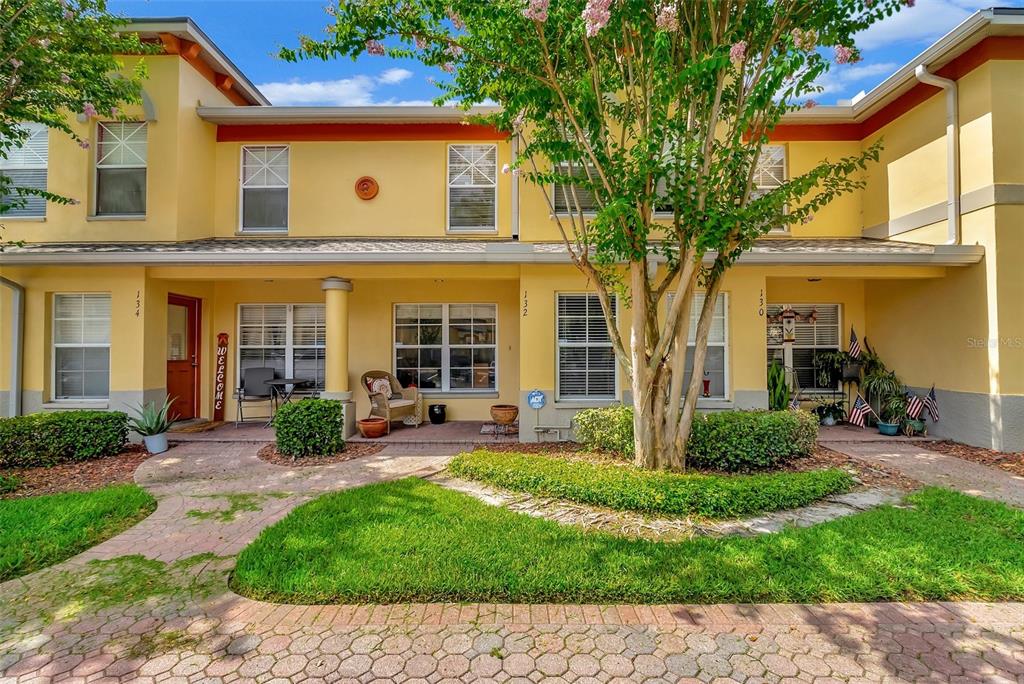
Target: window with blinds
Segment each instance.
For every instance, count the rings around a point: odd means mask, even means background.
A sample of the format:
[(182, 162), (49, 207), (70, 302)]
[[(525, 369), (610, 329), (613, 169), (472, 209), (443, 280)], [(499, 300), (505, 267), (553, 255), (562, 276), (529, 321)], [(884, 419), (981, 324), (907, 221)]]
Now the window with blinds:
[[(814, 360), (819, 353), (840, 351), (840, 306), (836, 304), (769, 304), (767, 308), (767, 362), (769, 367), (774, 361), (793, 371), (799, 389), (803, 391), (833, 391), (836, 387), (824, 387), (819, 385)], [(789, 307), (795, 312), (795, 341), (790, 345), (785, 344), (783, 338), (782, 312)]]
[[(712, 323), (708, 335), (708, 340), (703, 373), (704, 380), (708, 381), (707, 397), (726, 399), (727, 388), (728, 338), (728, 322), (727, 293), (719, 293), (713, 313)], [(691, 308), (687, 342), (688, 346), (684, 371), (684, 387), (688, 386), (693, 370), (693, 360), (697, 325), (705, 299), (705, 293), (695, 293)], [(670, 294), (667, 298), (667, 307), (671, 307), (674, 296)]]
[[(561, 400), (611, 400), (617, 397), (617, 363), (598, 295), (585, 293), (577, 294), (560, 293), (557, 297), (556, 327), (558, 344), (557, 397)], [(615, 299), (611, 302), (613, 315), (617, 315)]]
[(497, 145), (485, 145), (455, 144), (448, 146), (447, 192), (448, 196), (448, 230), (453, 232), (464, 231), (496, 231), (497, 189)]
[(111, 313), (111, 295), (106, 293), (60, 293), (53, 296), (53, 400), (80, 400), (107, 399), (109, 394)]
[(316, 389), (324, 388), (326, 347), (325, 310), (324, 304), (240, 304), (239, 309), (239, 379), (246, 368), (274, 368), (277, 377), (298, 378), (311, 381)]
[[(553, 187), (553, 204), (555, 213), (561, 214), (580, 213), (595, 213), (598, 208), (597, 201), (592, 191), (577, 184), (570, 184), (556, 183)], [(558, 164), (558, 172), (567, 175), (584, 180), (588, 179), (586, 166), (581, 163), (571, 164)]]
[(24, 190), (47, 191), (48, 143), (48, 129), (40, 123), (24, 123), (19, 126), (28, 133), (28, 137), (19, 146), (8, 151), (7, 158), (0, 158), (0, 174), (8, 178), (8, 190), (0, 199), (0, 215), (7, 217), (24, 217), (39, 218), (45, 216), (46, 201), (43, 197), (25, 193)]
[[(786, 150), (784, 145), (766, 145), (762, 147), (761, 153), (755, 167), (751, 199), (762, 196), (771, 190), (780, 186), (786, 181), (787, 172), (786, 163)], [(783, 232), (787, 230), (785, 226), (773, 228), (773, 232)]]
[(287, 231), (288, 223), (289, 178), (289, 146), (277, 146), (243, 146), (242, 152), (241, 195), (241, 231)]
[(147, 124), (143, 122), (100, 122), (98, 126), (98, 139), (96, 157), (96, 215), (146, 215), (147, 141)]
[(494, 391), (496, 387), (497, 361), (497, 325), (495, 304), (396, 304), (394, 308), (394, 363), (395, 375), (403, 387), (415, 386), (424, 390), (447, 391)]

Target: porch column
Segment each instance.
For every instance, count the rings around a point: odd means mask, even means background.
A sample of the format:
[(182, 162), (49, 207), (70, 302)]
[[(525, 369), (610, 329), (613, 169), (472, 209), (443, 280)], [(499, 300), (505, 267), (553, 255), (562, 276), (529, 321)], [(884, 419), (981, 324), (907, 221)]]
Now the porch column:
[(325, 293), (325, 328), (326, 340), (325, 389), (320, 395), (324, 398), (345, 401), (345, 437), (351, 436), (354, 432), (355, 423), (354, 408), (349, 382), (349, 294), (353, 288), (352, 283), (346, 279), (335, 277), (329, 277), (322, 280), (322, 289)]

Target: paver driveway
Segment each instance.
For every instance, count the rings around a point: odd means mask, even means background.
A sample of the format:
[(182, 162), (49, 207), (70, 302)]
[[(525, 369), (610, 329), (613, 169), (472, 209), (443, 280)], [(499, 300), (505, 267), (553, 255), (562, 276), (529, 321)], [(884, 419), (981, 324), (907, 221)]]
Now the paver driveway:
[(390, 448), (378, 455), (343, 464), (310, 469), (288, 469), (256, 460), (256, 444), (191, 443), (145, 462), (136, 478), (159, 498), (158, 511), (131, 530), (59, 566), (0, 586), (0, 682), (69, 681), (95, 682), (302, 681), (676, 681), (690, 678), (706, 681), (1024, 681), (1024, 604), (903, 604), (796, 606), (528, 606), (518, 605), (280, 606), (243, 599), (227, 590), (226, 577), (235, 555), (264, 527), (281, 518), (289, 509), (321, 492), (440, 469), (447, 458), (412, 447)]

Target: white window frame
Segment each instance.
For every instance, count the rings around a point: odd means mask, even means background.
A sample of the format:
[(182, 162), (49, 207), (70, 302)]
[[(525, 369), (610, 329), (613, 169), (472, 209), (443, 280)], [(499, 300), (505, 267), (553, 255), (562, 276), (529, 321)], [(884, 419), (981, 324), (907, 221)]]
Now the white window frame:
[[(402, 349), (439, 348), (441, 352), (441, 388), (418, 388), (422, 395), (453, 394), (496, 394), (500, 385), (500, 375), (499, 308), (496, 302), (406, 302), (393, 303), (391, 324), (392, 336), (392, 373), (397, 377), (399, 370), (397, 366), (398, 351)], [(399, 306), (442, 306), (442, 337), (440, 345), (399, 345), (397, 335), (397, 311)], [(450, 306), (493, 306), (495, 312), (494, 335), (494, 345), (451, 345), (450, 340)], [(493, 388), (451, 388), (451, 350), (465, 348), (487, 348), (494, 347), (494, 369), (495, 379)]]
[[(288, 234), (291, 222), (290, 217), (292, 204), (290, 192), (291, 188), (290, 174), (292, 162), (290, 144), (255, 144), (240, 146), (239, 153), (238, 198), (238, 214), (237, 233), (242, 234)], [(244, 227), (244, 192), (245, 188), (254, 189), (280, 189), (281, 186), (261, 185), (245, 186), (245, 155), (246, 151), (261, 148), (265, 149), (274, 148), (283, 148), (287, 155), (287, 169), (285, 181), (286, 199), (286, 227)]]
[[(794, 306), (823, 308), (828, 307), (835, 307), (837, 312), (836, 333), (837, 343), (834, 348), (838, 351), (842, 351), (842, 332), (844, 328), (843, 316), (844, 312), (842, 304), (835, 302), (769, 302), (768, 307), (781, 306), (783, 310)], [(787, 376), (791, 375), (795, 378), (796, 370), (793, 364), (793, 357), (792, 350), (797, 349), (820, 349), (825, 350), (832, 349), (832, 346), (806, 345), (781, 343), (777, 344), (768, 343), (767, 334), (767, 319), (766, 322), (765, 336), (766, 344), (766, 352), (772, 350), (783, 350), (783, 363)], [(810, 388), (801, 387), (801, 396), (830, 396), (834, 393), (832, 389), (814, 387)], [(767, 353), (765, 360), (767, 369)], [(841, 389), (837, 384), (837, 389)]]
[[(285, 377), (294, 377), (294, 349), (324, 349), (325, 363), (325, 385), (326, 383), (326, 357), (328, 352), (325, 338), (325, 345), (295, 345), (294, 340), (294, 307), (299, 306), (318, 306), (325, 309), (326, 305), (322, 302), (296, 302), (292, 303), (272, 302), (239, 302), (236, 307), (236, 324), (235, 328), (238, 342), (236, 346), (236, 371), (235, 386), (241, 386), (241, 361), (242, 349), (257, 348), (278, 348), (265, 345), (243, 345), (241, 332), (242, 326), (242, 308), (248, 306), (286, 306), (285, 335), (285, 343), (283, 348), (285, 352), (285, 368), (283, 372)], [(322, 386), (316, 388), (323, 390)]]
[[(95, 150), (93, 162), (93, 196), (91, 202), (91, 213), (93, 217), (104, 219), (111, 218), (129, 218), (143, 220), (147, 216), (149, 209), (149, 201), (148, 192), (149, 182), (148, 163), (149, 151), (148, 122), (144, 121), (97, 121)], [(146, 174), (145, 191), (145, 210), (140, 213), (118, 214), (102, 214), (98, 212), (99, 196), (99, 180), (101, 168), (112, 169), (144, 169)], [(143, 164), (105, 164), (101, 166), (101, 130), (113, 124), (141, 124), (141, 130), (145, 130), (146, 144), (146, 158)]]
[[(550, 188), (549, 197), (551, 202), (552, 216), (564, 216), (579, 215), (579, 212), (572, 210), (567, 206), (565, 211), (559, 210), (557, 206), (557, 190), (560, 184), (554, 182)], [(599, 207), (595, 206), (593, 208), (581, 210), (584, 217), (591, 217), (596, 216)], [(568, 173), (569, 162), (564, 162), (554, 165), (559, 168), (564, 168), (564, 172)], [(595, 174), (597, 169), (591, 164), (587, 162), (579, 162), (592, 169)], [(567, 197), (567, 205), (569, 203)]]
[[(782, 180), (780, 185), (759, 185), (755, 184), (753, 188), (756, 191), (769, 191), (778, 187), (789, 179), (788, 160), (788, 146), (784, 144), (764, 144), (761, 149), (761, 157), (768, 148), (781, 149), (782, 173)], [(791, 232), (788, 224), (781, 227), (772, 228), (769, 232), (771, 234), (787, 234)], [(757, 163), (760, 163), (760, 157)]]
[[(723, 344), (708, 344), (708, 346), (723, 347), (723, 395), (700, 396), (697, 400), (719, 401), (728, 400), (732, 397), (731, 376), (731, 347), (730, 324), (730, 311), (729, 292), (721, 291), (718, 296), (722, 298), (723, 320)], [(699, 320), (700, 312), (699, 308), (691, 306), (691, 320), (688, 325), (687, 338), (687, 346), (695, 346), (695, 327)], [(666, 315), (675, 296), (670, 292), (666, 298)], [(691, 337), (690, 330), (692, 326), (694, 333)], [(702, 290), (695, 294), (705, 294)]]
[[(583, 291), (561, 291), (555, 293), (555, 329), (555, 403), (581, 403), (604, 404), (615, 402), (621, 400), (620, 375), (619, 361), (615, 353), (614, 344), (610, 338), (607, 344), (571, 342), (562, 342), (559, 338), (559, 298), (563, 296), (591, 296), (596, 297), (598, 293)], [(614, 370), (614, 390), (612, 395), (604, 396), (591, 396), (569, 395), (563, 396), (561, 388), (561, 348), (589, 348), (591, 347), (606, 347), (611, 350), (612, 354)], [(621, 304), (615, 296), (615, 309), (616, 327), (618, 326), (621, 309)], [(602, 312), (602, 322), (604, 317)]]
[[(499, 169), (498, 148), (496, 143), (489, 144), (485, 143), (451, 143), (446, 146), (445, 166), (446, 182), (446, 232), (456, 234), (479, 233), (496, 233), (498, 229), (498, 173)], [(492, 188), (494, 199), (494, 213), (492, 219), (492, 226), (460, 227), (452, 227), (451, 222), (451, 187), (468, 188)], [(495, 166), (494, 171), (494, 183), (487, 185), (453, 185), (451, 175), (451, 159), (452, 149), (460, 147), (489, 147), (494, 149)]]
[[(49, 129), (42, 124), (34, 122), (25, 122), (17, 125), (28, 131), (29, 137), (25, 143), (40, 134), (45, 138), (43, 158), (30, 147), (26, 148), (24, 144), (10, 151), (17, 152), (27, 149), (40, 161), (14, 160), (0, 158), (0, 173), (14, 179), (5, 172), (32, 171), (42, 170), (44, 174), (44, 192), (48, 187), (48, 181)], [(42, 201), (42, 213), (0, 214), (4, 220), (34, 220), (45, 219), (47, 200), (35, 196), (28, 196), (27, 200), (38, 199)], [(19, 197), (12, 186), (11, 197)]]
[[(110, 397), (110, 374), (112, 370), (112, 359), (110, 355), (112, 332), (113, 307), (112, 294), (108, 292), (83, 292), (56, 292), (52, 294), (51, 304), (52, 310), (51, 314), (50, 355), (51, 370), (50, 377), (51, 386), (49, 392), (51, 401), (59, 403), (106, 402)], [(71, 348), (75, 349), (90, 348), (106, 348), (108, 352), (108, 391), (106, 396), (84, 397), (57, 397), (57, 376), (58, 372), (56, 360), (57, 348)], [(111, 302), (111, 314), (108, 320), (108, 341), (104, 343), (60, 343), (56, 342), (57, 314), (57, 298), (62, 297), (82, 297), (88, 295), (106, 295)]]

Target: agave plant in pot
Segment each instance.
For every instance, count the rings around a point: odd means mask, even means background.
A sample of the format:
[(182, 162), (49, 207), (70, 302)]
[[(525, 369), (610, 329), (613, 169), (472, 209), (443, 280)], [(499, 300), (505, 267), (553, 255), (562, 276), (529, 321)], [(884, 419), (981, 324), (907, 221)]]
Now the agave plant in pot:
[(169, 410), (175, 399), (168, 396), (159, 408), (154, 401), (145, 403), (133, 410), (134, 415), (129, 419), (129, 427), (143, 437), (147, 451), (153, 454), (164, 453), (168, 448), (167, 433), (174, 421), (169, 414)]

